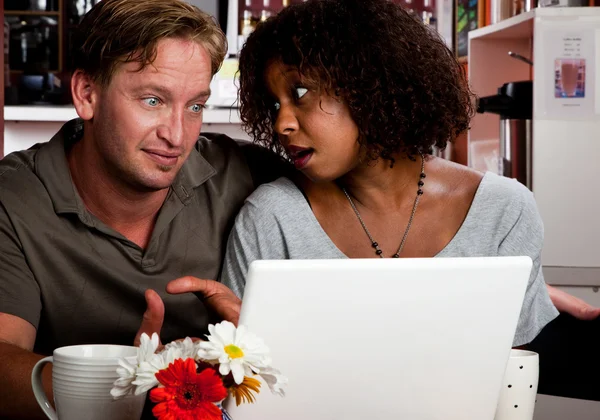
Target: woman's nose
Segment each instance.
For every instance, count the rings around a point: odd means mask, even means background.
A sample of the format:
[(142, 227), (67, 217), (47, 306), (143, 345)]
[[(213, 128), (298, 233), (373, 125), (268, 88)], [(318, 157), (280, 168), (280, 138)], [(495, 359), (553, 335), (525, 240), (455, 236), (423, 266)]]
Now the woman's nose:
[(291, 106), (287, 106), (281, 105), (281, 106), (278, 112), (274, 127), (275, 131), (280, 135), (287, 136), (298, 130), (299, 127), (298, 120)]

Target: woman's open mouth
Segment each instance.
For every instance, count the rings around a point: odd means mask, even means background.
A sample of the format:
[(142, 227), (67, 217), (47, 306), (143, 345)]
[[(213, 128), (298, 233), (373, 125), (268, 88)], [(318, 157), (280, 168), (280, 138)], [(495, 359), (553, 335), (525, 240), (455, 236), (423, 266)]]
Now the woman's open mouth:
[(287, 150), (291, 160), (295, 167), (300, 170), (306, 166), (313, 155), (314, 149), (310, 148), (306, 148), (295, 146), (288, 146)]

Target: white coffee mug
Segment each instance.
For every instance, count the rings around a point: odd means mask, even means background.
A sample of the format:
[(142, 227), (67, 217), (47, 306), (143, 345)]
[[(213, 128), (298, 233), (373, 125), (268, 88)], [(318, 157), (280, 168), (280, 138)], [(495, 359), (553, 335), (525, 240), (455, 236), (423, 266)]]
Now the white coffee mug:
[[(139, 419), (143, 410), (146, 395), (128, 396), (122, 399), (116, 400), (109, 394), (114, 382), (118, 377), (117, 370), (119, 358), (125, 358), (134, 363), (138, 348), (131, 346), (107, 345), (78, 345), (58, 348), (54, 350), (53, 355), (38, 361), (32, 372), (32, 385), (34, 394), (43, 411), (52, 420), (102, 420), (106, 419), (117, 420)], [(43, 389), (41, 378), (43, 367), (48, 363), (53, 363), (52, 374), (52, 382), (56, 412), (52, 407)]]
[(537, 353), (529, 351), (512, 349), (510, 355), (505, 372), (499, 400), (495, 416), (495, 420), (533, 420), (537, 392), (539, 373), (539, 357)]

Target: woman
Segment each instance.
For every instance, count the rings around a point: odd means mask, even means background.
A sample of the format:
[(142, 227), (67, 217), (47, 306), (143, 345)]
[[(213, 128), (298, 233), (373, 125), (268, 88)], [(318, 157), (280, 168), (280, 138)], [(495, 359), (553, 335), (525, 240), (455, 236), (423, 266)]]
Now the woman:
[(283, 178), (259, 188), (246, 202), (230, 235), (221, 281), (241, 297), (249, 264), (256, 259), (447, 257), (529, 255), (534, 262), (514, 345), (529, 343), (558, 313), (548, 297), (540, 265), (544, 229), (531, 192), (518, 182), (489, 173), (485, 174), (430, 155), (433, 147), (443, 148), (468, 127), (473, 111), (471, 94), (460, 66), (438, 35), (397, 5), (385, 0), (311, 0), (287, 8), (261, 25), (250, 35), (240, 57), (241, 118), (256, 142), (286, 155), (302, 175), (294, 179)]

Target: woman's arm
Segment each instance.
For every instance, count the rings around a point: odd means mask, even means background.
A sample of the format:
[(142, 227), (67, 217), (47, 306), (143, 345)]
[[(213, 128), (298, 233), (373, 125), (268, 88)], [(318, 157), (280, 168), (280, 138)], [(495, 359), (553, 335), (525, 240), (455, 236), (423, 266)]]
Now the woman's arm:
[(548, 292), (552, 302), (559, 311), (567, 313), (576, 318), (582, 320), (593, 320), (600, 316), (600, 308), (597, 308), (578, 298), (550, 285), (547, 285)]

